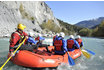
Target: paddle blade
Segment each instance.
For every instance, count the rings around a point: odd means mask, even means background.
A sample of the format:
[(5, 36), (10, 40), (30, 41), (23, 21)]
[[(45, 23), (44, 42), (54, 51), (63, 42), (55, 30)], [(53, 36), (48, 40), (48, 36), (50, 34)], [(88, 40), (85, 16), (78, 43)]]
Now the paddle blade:
[(90, 53), (90, 54), (95, 55), (95, 53), (87, 49), (84, 49)]
[(87, 51), (82, 50), (81, 51), (85, 57), (89, 59), (91, 56), (91, 55), (86, 52)]
[(69, 53), (68, 55), (68, 60), (69, 64), (73, 66), (74, 64), (75, 66), (75, 63), (73, 59), (69, 56)]

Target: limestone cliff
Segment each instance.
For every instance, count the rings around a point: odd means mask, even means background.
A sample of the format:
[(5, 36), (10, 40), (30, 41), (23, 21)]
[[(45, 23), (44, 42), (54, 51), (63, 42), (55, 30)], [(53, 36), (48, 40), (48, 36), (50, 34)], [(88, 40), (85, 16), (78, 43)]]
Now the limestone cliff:
[(48, 21), (49, 20), (53, 20), (54, 23), (58, 26), (60, 26), (58, 21), (57, 20), (53, 15), (53, 13), (46, 3), (44, 2), (38, 1), (40, 2), (36, 1), (27, 1), (29, 2), (25, 1), (24, 2), (22, 1), (9, 1), (11, 2), (7, 1), (1, 1), (0, 4), (0, 36), (8, 34), (10, 35), (14, 30), (15, 32), (15, 30), (17, 26), (18, 22), (20, 22), (26, 25), (27, 27), (26, 31), (28, 32), (33, 30), (33, 29), (35, 30), (42, 31), (41, 27), (39, 26), (42, 24)]

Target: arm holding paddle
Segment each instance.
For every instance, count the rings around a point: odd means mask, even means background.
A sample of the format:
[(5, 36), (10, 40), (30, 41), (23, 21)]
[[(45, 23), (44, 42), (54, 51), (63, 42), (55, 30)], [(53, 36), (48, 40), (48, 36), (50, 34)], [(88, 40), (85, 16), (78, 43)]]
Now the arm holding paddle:
[(79, 48), (79, 49), (85, 57), (89, 59), (91, 56), (92, 55), (88, 54), (85, 50), (82, 50), (80, 46), (76, 40), (75, 44), (76, 42), (76, 47)]
[(67, 52), (68, 58), (68, 63), (73, 66), (74, 64), (75, 66), (75, 62), (74, 61), (69, 54), (67, 47), (67, 43), (66, 40), (63, 40), (63, 42), (65, 42), (63, 45), (64, 50)]
[(20, 43), (16, 50), (12, 53), (11, 54), (11, 55), (6, 61), (0, 68), (0, 70), (2, 70), (2, 69), (12, 57), (21, 46), (24, 42), (25, 42), (26, 38), (21, 42), (23, 43)]
[(83, 45), (82, 39), (81, 39), (80, 35), (78, 35), (75, 40), (77, 41), (80, 46), (79, 47), (81, 48), (79, 48), (84, 56), (87, 58), (90, 58), (92, 56), (86, 52), (86, 51), (81, 49)]

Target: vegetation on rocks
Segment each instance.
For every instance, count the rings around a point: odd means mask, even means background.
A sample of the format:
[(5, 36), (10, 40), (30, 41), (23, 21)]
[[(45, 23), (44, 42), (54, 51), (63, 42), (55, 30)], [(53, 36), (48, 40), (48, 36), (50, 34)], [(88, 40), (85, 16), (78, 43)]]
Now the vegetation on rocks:
[(20, 7), (19, 8), (21, 14), (23, 19), (25, 19), (25, 18), (32, 21), (34, 23), (35, 18), (25, 11), (23, 4), (21, 3)]
[(67, 34), (67, 35), (71, 34), (75, 35), (73, 34), (78, 34), (82, 36), (86, 36), (95, 37), (104, 37), (104, 20), (98, 25), (93, 29), (86, 28), (82, 28), (74, 25), (69, 24), (65, 22), (63, 22), (63, 21), (58, 19), (58, 20), (60, 24), (61, 28), (60, 32), (61, 31)]
[(84, 28), (79, 31), (79, 35), (83, 36), (87, 36), (98, 37), (104, 37), (104, 20), (101, 22), (102, 23), (98, 25), (93, 29)]
[(91, 36), (92, 32), (92, 30), (87, 28), (84, 28), (79, 31), (79, 35), (84, 36)]
[(58, 19), (59, 22), (61, 27), (61, 31), (68, 35), (73, 34), (78, 34), (79, 32), (82, 28), (74, 25), (69, 24), (66, 22), (61, 21), (63, 20)]
[(103, 20), (100, 25), (97, 26), (93, 31), (92, 36), (99, 37), (104, 37), (104, 20)]
[(56, 25), (52, 19), (48, 20), (47, 22), (40, 25), (42, 29), (46, 29), (51, 31), (54, 32), (60, 32), (61, 31), (60, 27)]

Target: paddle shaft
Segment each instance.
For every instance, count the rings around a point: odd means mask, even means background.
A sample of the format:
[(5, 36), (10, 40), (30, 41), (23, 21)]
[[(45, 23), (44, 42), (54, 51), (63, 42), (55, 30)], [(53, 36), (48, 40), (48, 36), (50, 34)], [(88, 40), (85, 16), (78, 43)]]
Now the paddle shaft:
[[(12, 57), (11, 55), (6, 61), (0, 68), (0, 70), (2, 70), (2, 69)], [(25, 42), (26, 38), (21, 42), (23, 43), (20, 43), (20, 44), (17, 48), (13, 53), (14, 55), (16, 52), (24, 42)]]
[(84, 49), (88, 52), (93, 55), (95, 55), (95, 52), (94, 52), (83, 47), (83, 49)]
[(68, 56), (68, 60), (69, 64), (73, 66), (74, 64), (75, 66), (75, 64), (74, 60), (70, 57), (69, 53), (67, 51)]

